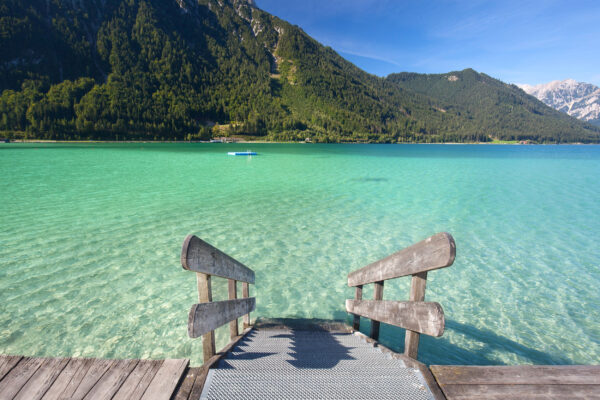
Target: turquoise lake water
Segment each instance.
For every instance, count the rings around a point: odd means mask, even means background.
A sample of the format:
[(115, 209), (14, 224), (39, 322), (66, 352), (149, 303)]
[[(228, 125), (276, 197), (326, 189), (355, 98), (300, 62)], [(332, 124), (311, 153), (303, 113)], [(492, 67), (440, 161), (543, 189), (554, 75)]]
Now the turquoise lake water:
[[(354, 295), (346, 280), (347, 273), (443, 230), (454, 235), (458, 250), (454, 266), (429, 273), (426, 300), (440, 302), (446, 314), (446, 331), (440, 339), (422, 336), (419, 360), (437, 364), (600, 364), (600, 146), (411, 145), (161, 144), (0, 144), (0, 354), (129, 358), (191, 358), (194, 365), (202, 362), (201, 340), (187, 338), (187, 314), (197, 297), (195, 275), (181, 268), (179, 258), (183, 238), (192, 232), (255, 270), (257, 309), (251, 316), (345, 319), (344, 301)], [(385, 282), (384, 299), (407, 300), (410, 278)], [(403, 350), (403, 330), (382, 324), (381, 341), (396, 350)], [(226, 280), (215, 279), (214, 300), (226, 299)], [(227, 152), (249, 149), (260, 153), (252, 158), (227, 156)], [(227, 325), (217, 331), (217, 347), (229, 341)]]

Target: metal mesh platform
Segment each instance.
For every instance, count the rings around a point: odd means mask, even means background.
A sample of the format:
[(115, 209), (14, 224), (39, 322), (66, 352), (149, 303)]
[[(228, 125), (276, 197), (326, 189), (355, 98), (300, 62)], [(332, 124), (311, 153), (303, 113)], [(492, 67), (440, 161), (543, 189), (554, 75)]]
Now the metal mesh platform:
[(215, 369), (210, 370), (201, 396), (201, 400), (234, 399), (433, 399), (432, 395), (419, 371), (405, 366), (401, 360), (397, 360), (373, 347), (354, 334), (286, 329), (261, 330), (250, 332)]

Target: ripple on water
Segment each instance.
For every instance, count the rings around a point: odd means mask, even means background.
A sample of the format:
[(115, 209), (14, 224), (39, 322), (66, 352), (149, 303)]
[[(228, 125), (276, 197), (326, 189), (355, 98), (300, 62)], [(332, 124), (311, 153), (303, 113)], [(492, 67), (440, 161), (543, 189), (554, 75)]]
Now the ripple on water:
[[(250, 292), (258, 298), (255, 316), (278, 317), (345, 318), (344, 300), (354, 295), (346, 283), (347, 273), (439, 231), (452, 232), (457, 244), (456, 265), (430, 274), (426, 299), (442, 303), (448, 325), (443, 338), (422, 338), (419, 357), (427, 363), (484, 364), (527, 363), (596, 363), (600, 362), (599, 294), (600, 184), (600, 151), (596, 147), (452, 146), (336, 146), (252, 145), (261, 155), (250, 160), (227, 158), (226, 151), (234, 145), (120, 145), (42, 146), (32, 152), (27, 145), (16, 145), (0, 157), (0, 200), (7, 211), (0, 215), (0, 353), (57, 356), (142, 358), (188, 357), (196, 364), (202, 361), (201, 341), (187, 338), (187, 311), (197, 299), (195, 277), (178, 266), (181, 240), (192, 232), (255, 269), (257, 280)], [(382, 342), (400, 351), (404, 335), (401, 329), (383, 325), (381, 333)], [(386, 282), (385, 299), (407, 299), (408, 279)], [(214, 279), (214, 300), (227, 298), (227, 281)], [(229, 333), (226, 325), (216, 331), (218, 347), (227, 343)], [(365, 297), (372, 296), (372, 288), (366, 288)]]

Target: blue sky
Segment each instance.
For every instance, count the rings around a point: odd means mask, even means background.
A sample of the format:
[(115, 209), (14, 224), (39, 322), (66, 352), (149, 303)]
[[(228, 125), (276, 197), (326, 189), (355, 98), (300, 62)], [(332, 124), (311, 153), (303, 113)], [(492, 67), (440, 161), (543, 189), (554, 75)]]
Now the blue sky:
[(600, 1), (546, 1), (412, 0), (255, 0), (260, 8), (301, 27), (307, 33), (325, 45), (330, 46), (343, 56), (368, 72), (382, 76), (395, 72), (406, 71), (426, 73), (441, 73), (470, 67), (507, 82), (536, 84), (569, 78), (600, 85)]

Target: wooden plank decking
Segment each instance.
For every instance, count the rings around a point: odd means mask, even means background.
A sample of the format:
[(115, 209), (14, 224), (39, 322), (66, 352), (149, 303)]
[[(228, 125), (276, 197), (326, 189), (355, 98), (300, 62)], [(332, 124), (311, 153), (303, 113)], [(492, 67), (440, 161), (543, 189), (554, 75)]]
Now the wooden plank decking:
[(149, 360), (116, 360), (69, 358), (40, 358), (0, 355), (0, 400), (19, 399), (27, 400), (86, 399), (169, 400), (174, 394), (183, 375), (188, 369), (189, 359)]
[[(54, 399), (103, 399), (124, 400), (135, 399), (194, 400), (200, 397), (208, 371), (242, 339), (252, 329), (246, 329), (243, 333), (201, 367), (188, 368), (188, 360), (113, 360), (70, 358), (37, 358), (17, 356), (0, 356), (0, 400), (15, 399), (49, 400)], [(362, 338), (391, 356), (403, 360), (407, 366), (420, 370), (435, 399), (600, 399), (600, 366), (443, 366), (435, 365), (430, 368), (402, 354), (395, 353), (371, 338), (356, 332)], [(295, 327), (298, 323), (292, 320), (265, 320), (262, 325), (270, 329)], [(329, 331), (350, 331), (349, 327), (342, 328), (332, 322), (328, 324), (315, 323), (319, 328)]]
[(600, 366), (571, 365), (563, 366), (536, 366), (532, 365), (510, 366), (446, 366), (432, 365), (430, 369), (448, 400), (487, 399), (600, 399)]

